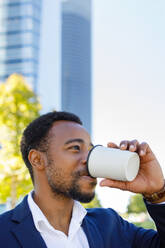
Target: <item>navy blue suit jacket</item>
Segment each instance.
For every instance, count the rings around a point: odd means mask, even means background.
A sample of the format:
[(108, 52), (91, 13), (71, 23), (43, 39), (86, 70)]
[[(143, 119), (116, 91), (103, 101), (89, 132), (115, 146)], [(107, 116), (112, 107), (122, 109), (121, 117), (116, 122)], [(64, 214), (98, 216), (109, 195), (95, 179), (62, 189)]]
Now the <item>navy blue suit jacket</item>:
[[(87, 214), (83, 221), (82, 226), (84, 230), (88, 240), (90, 248), (154, 248), (158, 247), (165, 248), (165, 205), (148, 205), (148, 210), (155, 221), (158, 229), (158, 233), (152, 230), (146, 230), (135, 226), (122, 219), (114, 210), (110, 209), (104, 209), (100, 208), (96, 209), (89, 209)], [(46, 248), (46, 245), (40, 234), (35, 227), (30, 210), (28, 206), (27, 199), (27, 195), (24, 199), (16, 208), (1, 215), (0, 216), (0, 248)]]

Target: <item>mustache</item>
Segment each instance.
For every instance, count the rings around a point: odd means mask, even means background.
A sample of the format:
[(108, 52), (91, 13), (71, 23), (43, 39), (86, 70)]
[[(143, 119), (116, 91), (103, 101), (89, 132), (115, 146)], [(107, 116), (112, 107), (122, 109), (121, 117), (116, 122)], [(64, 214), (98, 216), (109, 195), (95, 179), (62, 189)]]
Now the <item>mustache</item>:
[(73, 176), (76, 181), (78, 180), (83, 176), (88, 176), (94, 179), (94, 181), (90, 183), (92, 184), (90, 185), (96, 186), (97, 182), (97, 179), (92, 177), (88, 172), (86, 169), (82, 169), (82, 170), (77, 171), (73, 173)]
[(90, 176), (87, 170), (85, 169), (81, 170), (80, 170), (74, 173), (75, 175), (79, 177), (84, 176)]

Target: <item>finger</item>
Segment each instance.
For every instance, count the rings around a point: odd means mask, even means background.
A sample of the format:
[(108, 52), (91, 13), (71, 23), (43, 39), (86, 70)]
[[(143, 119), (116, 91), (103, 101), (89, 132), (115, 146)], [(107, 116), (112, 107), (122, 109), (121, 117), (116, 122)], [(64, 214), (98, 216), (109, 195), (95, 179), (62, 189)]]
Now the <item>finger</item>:
[(120, 149), (122, 150), (126, 150), (128, 147), (129, 141), (127, 140), (123, 140), (125, 141), (121, 141), (120, 144)]
[(138, 150), (139, 143), (136, 139), (129, 142), (129, 148), (128, 146), (129, 151), (134, 152)]
[(107, 146), (110, 148), (119, 148), (116, 144), (112, 142), (108, 142)]
[(139, 156), (145, 156), (146, 155), (149, 148), (149, 145), (145, 142), (141, 142), (143, 143), (139, 144), (138, 151)]
[(127, 190), (127, 182), (120, 181), (108, 179), (104, 179), (100, 182), (100, 186), (103, 186), (101, 187), (105, 186), (113, 188), (117, 188), (123, 190)]

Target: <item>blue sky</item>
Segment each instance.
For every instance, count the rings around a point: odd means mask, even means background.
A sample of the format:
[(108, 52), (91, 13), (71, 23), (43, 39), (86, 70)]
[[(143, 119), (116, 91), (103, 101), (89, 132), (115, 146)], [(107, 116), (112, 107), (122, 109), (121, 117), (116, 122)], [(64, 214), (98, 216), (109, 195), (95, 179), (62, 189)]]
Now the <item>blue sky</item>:
[[(118, 143), (124, 139), (133, 139), (137, 138), (140, 142), (147, 141), (150, 145), (160, 162), (165, 172), (165, 157), (164, 153), (165, 127), (165, 35), (164, 27), (165, 19), (165, 0), (93, 0), (92, 16), (93, 26), (92, 38), (93, 52), (93, 83), (93, 140), (95, 144), (101, 144), (106, 145), (109, 140)], [(59, 1), (44, 0), (43, 13), (42, 32), (40, 77), (42, 88), (41, 96), (44, 106), (48, 104), (53, 107), (55, 102), (58, 110), (59, 96), (53, 89), (47, 97), (46, 90), (47, 87), (52, 88), (59, 78), (59, 73), (58, 68), (55, 69), (55, 58), (60, 49), (60, 40), (57, 40), (55, 29), (60, 27), (56, 17), (58, 13)], [(116, 190), (97, 187), (98, 195), (104, 207), (113, 207), (117, 210), (123, 212), (128, 204), (129, 193)], [(52, 33), (52, 26), (54, 31)], [(56, 88), (60, 85), (56, 85)]]

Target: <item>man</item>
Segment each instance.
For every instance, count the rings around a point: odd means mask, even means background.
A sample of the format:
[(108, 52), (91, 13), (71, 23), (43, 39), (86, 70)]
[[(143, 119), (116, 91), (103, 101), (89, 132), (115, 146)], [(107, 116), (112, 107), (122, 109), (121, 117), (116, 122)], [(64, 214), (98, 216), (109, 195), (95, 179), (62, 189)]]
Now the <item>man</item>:
[(5, 213), (0, 216), (0, 247), (3, 248), (56, 248), (70, 247), (75, 248), (126, 248), (135, 247), (142, 248), (165, 247), (165, 220), (164, 216), (165, 208), (164, 178), (159, 164), (149, 146), (145, 143), (139, 144), (137, 140), (129, 141), (122, 141), (119, 147), (113, 143), (109, 143), (108, 146), (120, 149), (133, 151), (138, 153), (140, 157), (140, 169), (138, 174), (134, 181), (130, 182), (124, 182), (107, 179), (101, 181), (100, 186), (106, 186), (143, 194), (147, 198), (146, 205), (157, 226), (158, 232), (138, 228), (124, 220), (112, 209), (95, 209), (85, 210), (78, 201), (84, 202), (88, 202), (93, 199), (95, 193), (96, 179), (89, 176), (87, 169), (86, 161), (88, 153), (92, 146), (89, 134), (83, 127), (79, 118), (72, 114), (65, 112), (51, 112), (40, 117), (32, 122), (24, 131), (21, 143), (21, 150), (24, 161), (29, 170), (34, 186), (34, 191), (24, 198), (23, 202), (18, 205), (15, 209)]

